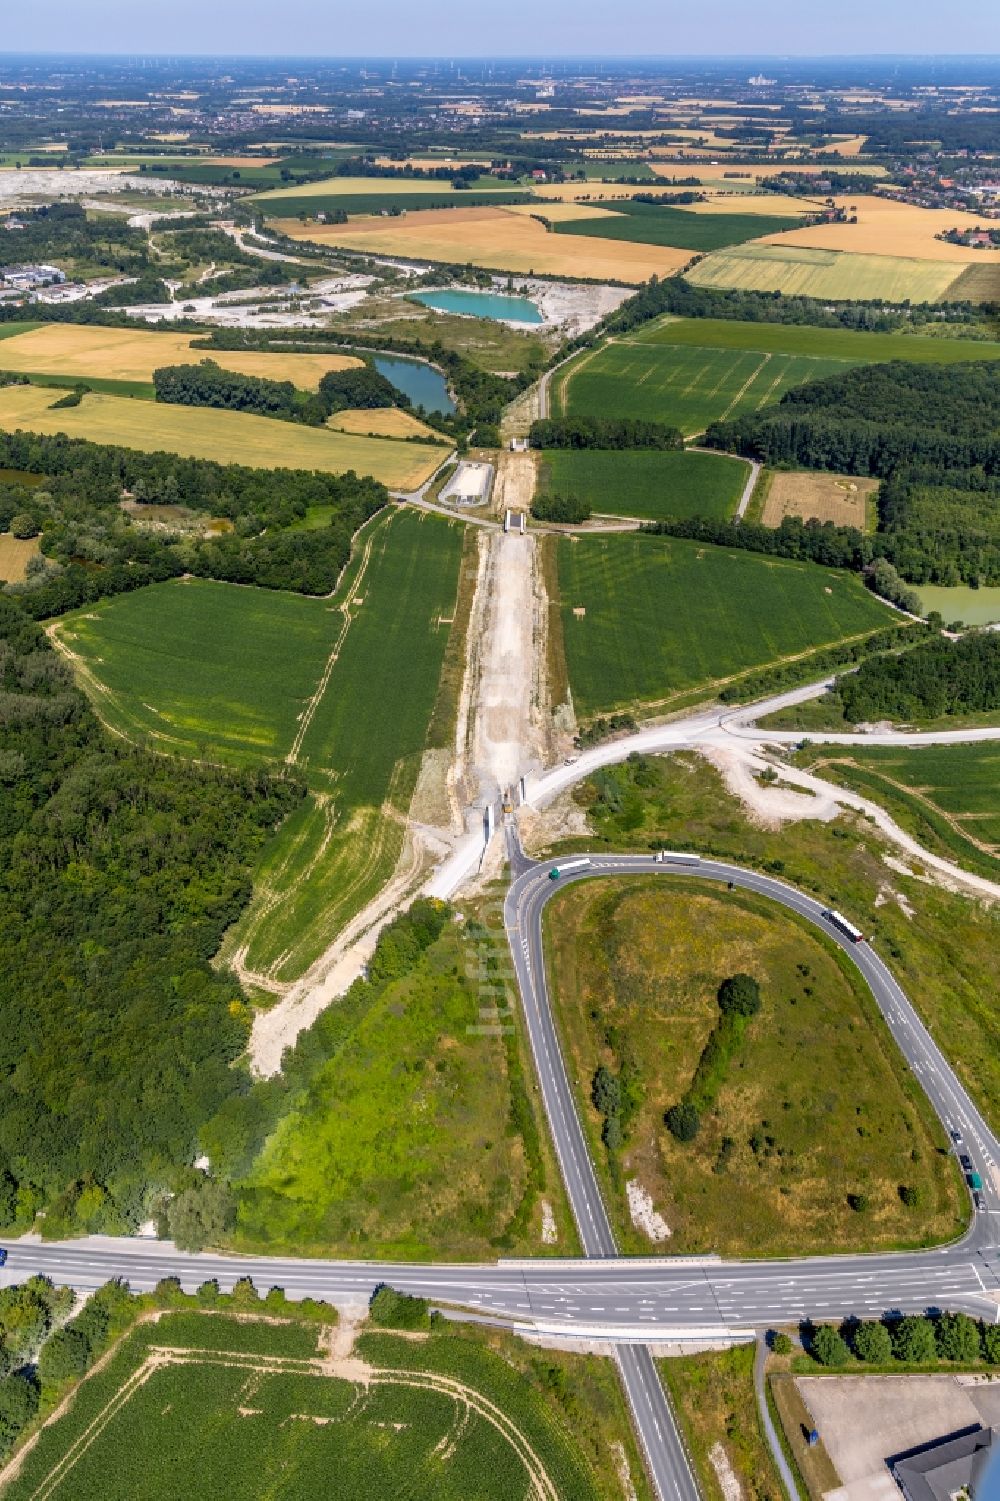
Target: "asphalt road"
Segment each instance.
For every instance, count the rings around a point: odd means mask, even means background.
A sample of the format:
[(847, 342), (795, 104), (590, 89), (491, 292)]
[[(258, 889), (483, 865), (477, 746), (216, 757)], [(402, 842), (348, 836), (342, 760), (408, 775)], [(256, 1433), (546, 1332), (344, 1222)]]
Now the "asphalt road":
[[(574, 868), (553, 879), (560, 862), (531, 865), (525, 861), (512, 826), (507, 837), (514, 878), (505, 903), (505, 926), (548, 1120), (583, 1247), (588, 1257), (607, 1257), (615, 1246), (557, 1038), (548, 992), (542, 941), (542, 918), (545, 905), (565, 883), (614, 874), (698, 877), (760, 893), (810, 921), (841, 946), (867, 982), (899, 1047), (947, 1129), (959, 1129), (967, 1152), (983, 1179), (986, 1210), (976, 1215), (960, 1246), (917, 1267), (911, 1258), (847, 1258), (808, 1263), (813, 1280), (807, 1291), (786, 1263), (773, 1263), (736, 1276), (729, 1265), (681, 1273), (670, 1296), (678, 1300), (655, 1311), (735, 1325), (837, 1315), (842, 1296), (854, 1301), (853, 1313), (882, 1313), (888, 1297), (896, 1307), (914, 1290), (924, 1307), (929, 1302), (952, 1306), (971, 1289), (970, 1271), (979, 1288), (971, 1296), (980, 1314), (987, 1286), (997, 1288), (994, 1213), (1000, 1213), (1000, 1147), (890, 972), (867, 942), (854, 943), (830, 922), (821, 903), (774, 879), (715, 861), (666, 860), (640, 855), (569, 857), (561, 863)], [(616, 1354), (633, 1416), (660, 1496), (698, 1496), (683, 1444), (648, 1350), (619, 1345)], [(644, 1306), (622, 1301), (613, 1308), (643, 1323)], [(787, 1301), (782, 1316), (774, 1312), (776, 1297)]]

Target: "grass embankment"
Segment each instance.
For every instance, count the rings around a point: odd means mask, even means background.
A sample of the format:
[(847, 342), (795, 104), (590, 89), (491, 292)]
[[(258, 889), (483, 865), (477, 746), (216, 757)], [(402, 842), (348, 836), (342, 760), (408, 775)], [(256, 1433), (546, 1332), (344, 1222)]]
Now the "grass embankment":
[[(651, 879), (592, 883), (568, 889), (546, 913), (546, 929), (553, 997), (571, 1061), (570, 1074), (580, 1080), (578, 1102), (604, 1182), (619, 1242), (628, 1252), (650, 1251), (650, 1240), (630, 1225), (623, 1184), (637, 1178), (673, 1232), (661, 1248), (674, 1253), (716, 1251), (726, 1255), (796, 1254), (924, 1243), (955, 1234), (962, 1215), (941, 1128), (935, 1125), (864, 987), (838, 952), (797, 919), (750, 893), (723, 893), (695, 882)], [(759, 980), (763, 1001), (717, 1079), (694, 1142), (678, 1143), (664, 1125), (665, 1112), (684, 1097), (719, 1013), (716, 994), (721, 981), (741, 971)], [(601, 1144), (601, 1120), (587, 1093), (598, 1064), (637, 1081), (622, 1151), (609, 1154)], [(901, 1184), (918, 1188), (921, 1210), (906, 1209), (899, 1197)], [(849, 1196), (863, 1194), (869, 1203), (864, 1214), (852, 1209)]]
[(881, 805), (928, 849), (974, 872), (995, 880), (1000, 876), (1000, 744), (990, 743), (914, 748), (900, 747), (812, 747), (797, 756), (797, 763), (866, 796)]
[[(364, 1335), (356, 1352), (373, 1367), (365, 1383), (331, 1373), (319, 1326), (282, 1314), (280, 1321), (183, 1312), (138, 1326), (108, 1361), (81, 1385), (71, 1405), (44, 1430), (6, 1490), (12, 1501), (40, 1494), (77, 1501), (122, 1501), (140, 1495), (158, 1501), (177, 1496), (180, 1477), (196, 1474), (200, 1493), (248, 1501), (265, 1493), (276, 1498), (317, 1498), (330, 1494), (330, 1475), (337, 1475), (337, 1494), (372, 1497), (403, 1494), (417, 1501), (496, 1501), (533, 1492), (600, 1501), (620, 1495), (614, 1470), (615, 1444), (632, 1444), (612, 1363), (559, 1354), (543, 1358), (513, 1349), (513, 1341), (462, 1332), (412, 1341), (385, 1334)], [(642, 1474), (633, 1468), (642, 1501), (648, 1497)]]
[(670, 699), (699, 687), (709, 693), (743, 672), (857, 637), (889, 625), (895, 617), (852, 574), (672, 538), (625, 536), (562, 539), (557, 552), (560, 596), (569, 679), (578, 713), (584, 718), (609, 710), (643, 704), (666, 705)]
[(52, 392), (32, 385), (7, 387), (0, 392), (0, 426), (51, 435), (57, 434), (154, 453), (163, 452), (259, 468), (305, 469), (340, 474), (352, 469), (375, 478), (393, 488), (411, 489), (422, 483), (440, 462), (447, 448), (383, 438), (373, 439), (241, 412), (135, 401), (119, 395), (89, 393), (74, 407), (52, 410)]
[(199, 580), (173, 582), (111, 599), (69, 616), (58, 628), (58, 637), (77, 657), (78, 668), (98, 711), (110, 726), (157, 749), (241, 764), (291, 761), (303, 771), (310, 794), (272, 841), (256, 874), (254, 895), (225, 949), (247, 946), (251, 968), (292, 979), (323, 951), (333, 935), (387, 881), (402, 848), (403, 827), (435, 703), (454, 607), (463, 540), (460, 526), (398, 510), (376, 519), (359, 537), (352, 562), (333, 600), (318, 600)]
[(543, 454), (539, 477), (540, 494), (574, 495), (590, 504), (595, 513), (654, 520), (699, 515), (722, 518), (733, 514), (750, 470), (746, 461), (709, 453), (647, 450), (607, 451), (590, 449), (550, 451)]
[[(726, 792), (717, 773), (694, 755), (682, 754), (605, 770), (579, 793), (597, 830), (574, 847), (651, 848), (687, 848), (715, 854), (752, 867), (768, 869), (844, 912), (868, 933), (995, 1129), (1000, 1126), (1000, 1028), (993, 999), (1000, 983), (1000, 911), (887, 868), (882, 853), (889, 850), (861, 817), (845, 813), (829, 826), (806, 820), (772, 832), (745, 818), (737, 800)], [(814, 1072), (805, 1065), (810, 1083)]]
[(722, 1486), (727, 1464), (756, 1501), (781, 1501), (783, 1490), (760, 1426), (753, 1383), (754, 1347), (752, 1343), (717, 1352), (711, 1352), (658, 1361), (658, 1368), (680, 1420), (703, 1494), (715, 1501), (730, 1501), (730, 1493)]

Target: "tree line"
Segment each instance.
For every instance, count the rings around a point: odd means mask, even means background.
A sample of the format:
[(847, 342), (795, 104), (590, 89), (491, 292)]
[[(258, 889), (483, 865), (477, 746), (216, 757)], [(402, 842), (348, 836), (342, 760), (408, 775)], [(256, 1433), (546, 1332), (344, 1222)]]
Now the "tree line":
[(273, 828), (301, 801), (300, 784), (262, 771), (231, 772), (144, 753), (105, 733), (41, 629), (9, 598), (0, 597), (0, 965), (6, 978), (0, 1021), (0, 1223), (23, 1231), (44, 1208), (50, 1233), (131, 1233), (148, 1214), (154, 1194), (184, 1187), (183, 1171), (198, 1152), (199, 1131), (229, 1098), (251, 1087), (243, 1063), (251, 1015), (234, 976), (210, 963), (227, 928), (249, 900), (252, 868)]
[[(39, 620), (106, 596), (129, 591), (185, 573), (313, 594), (330, 593), (349, 557), (352, 535), (388, 501), (386, 487), (370, 478), (299, 470), (259, 470), (163, 453), (150, 454), (64, 437), (0, 432), (0, 468), (44, 478), (44, 485), (10, 484), (0, 487), (0, 530), (23, 516), (41, 536), (41, 557), (34, 560), (26, 583), (6, 586), (25, 611)], [(126, 500), (175, 506), (230, 522), (233, 531), (220, 536), (152, 531), (134, 523), (121, 507)], [(308, 530), (287, 530), (313, 506), (328, 509), (328, 525)]]
[[(712, 424), (703, 439), (706, 446), (730, 450), (781, 467), (797, 466), (879, 477), (878, 528), (874, 538), (865, 539), (871, 558), (882, 557), (909, 583), (1000, 583), (1000, 368), (993, 360), (938, 367), (896, 361), (881, 365), (857, 367), (843, 375), (810, 383), (787, 393), (775, 407)], [(849, 528), (839, 544), (854, 549)]]
[(883, 654), (862, 664), (856, 672), (838, 677), (833, 691), (839, 699), (846, 719), (854, 723), (890, 719), (903, 721), (989, 711), (1000, 708), (1000, 636), (991, 632), (974, 632), (955, 641), (938, 635), (898, 654)]
[(683, 448), (683, 437), (676, 428), (650, 420), (633, 418), (580, 416), (538, 419), (531, 423), (529, 438), (532, 449), (594, 449), (615, 450), (638, 449), (672, 450)]

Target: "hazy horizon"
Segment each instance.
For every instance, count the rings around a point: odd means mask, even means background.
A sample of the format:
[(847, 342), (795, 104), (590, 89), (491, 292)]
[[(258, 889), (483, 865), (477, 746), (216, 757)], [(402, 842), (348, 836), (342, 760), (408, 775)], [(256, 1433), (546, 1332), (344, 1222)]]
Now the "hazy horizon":
[[(709, 9), (696, 11), (657, 0), (619, 0), (612, 14), (593, 0), (551, 0), (547, 6), (513, 0), (500, 12), (478, 12), (463, 0), (433, 0), (419, 11), (404, 0), (388, 0), (374, 12), (331, 13), (314, 0), (289, 0), (278, 10), (261, 0), (218, 0), (208, 8), (199, 0), (152, 0), (141, 8), (126, 0), (35, 0), (26, 12), (11, 11), (5, 22), (3, 54), (110, 56), (286, 57), (328, 60), (469, 58), (474, 60), (533, 58), (612, 60), (865, 57), (967, 57), (973, 62), (1000, 50), (1000, 8), (991, 0), (971, 0), (946, 14), (930, 0), (885, 0), (873, 7), (869, 0), (847, 0), (833, 12), (809, 11), (794, 0), (761, 0), (752, 9), (736, 0), (720, 0)], [(59, 37), (58, 48), (44, 45), (48, 37)], [(725, 54), (717, 51), (718, 38), (725, 38)], [(864, 47), (849, 46), (854, 38), (863, 39)]]

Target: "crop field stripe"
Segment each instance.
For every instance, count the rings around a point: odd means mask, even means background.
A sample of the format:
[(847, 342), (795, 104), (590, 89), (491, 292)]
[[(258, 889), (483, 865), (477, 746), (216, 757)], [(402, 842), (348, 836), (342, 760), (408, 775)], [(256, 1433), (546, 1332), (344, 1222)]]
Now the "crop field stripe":
[(582, 716), (629, 705), (659, 703), (699, 685), (709, 689), (752, 668), (810, 653), (816, 649), (866, 634), (888, 623), (889, 613), (854, 577), (808, 564), (790, 563), (676, 539), (619, 536), (562, 543), (557, 555), (567, 661), (573, 698)]
[(542, 456), (538, 486), (541, 493), (573, 494), (590, 503), (598, 514), (655, 519), (699, 515), (722, 518), (733, 515), (749, 471), (748, 462), (728, 455), (690, 450), (678, 451), (634, 450), (629, 451), (573, 450), (546, 451)]

